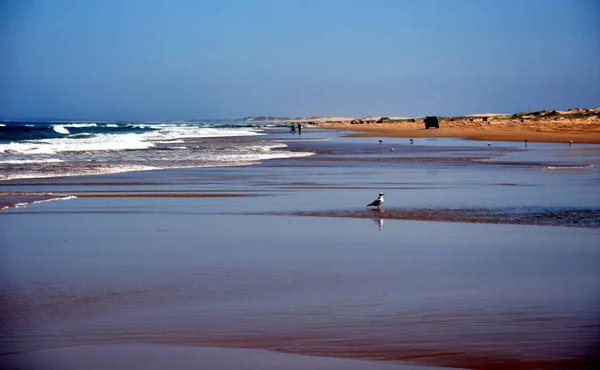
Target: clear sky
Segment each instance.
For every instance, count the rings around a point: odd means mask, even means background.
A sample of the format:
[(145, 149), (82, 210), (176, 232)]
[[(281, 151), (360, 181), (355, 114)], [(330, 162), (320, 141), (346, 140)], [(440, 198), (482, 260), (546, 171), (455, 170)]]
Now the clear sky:
[(533, 110), (600, 106), (600, 0), (193, 0), (0, 0), (0, 117), (39, 117), (144, 120), (223, 118), (263, 115), (295, 116), (450, 115), (490, 112), (513, 112)]

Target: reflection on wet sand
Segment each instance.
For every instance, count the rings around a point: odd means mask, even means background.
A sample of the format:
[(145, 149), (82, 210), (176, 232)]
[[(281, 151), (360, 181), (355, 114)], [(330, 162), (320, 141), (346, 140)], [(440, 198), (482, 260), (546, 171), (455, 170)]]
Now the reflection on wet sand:
[(250, 194), (246, 192), (232, 193), (210, 192), (201, 193), (192, 190), (182, 191), (165, 191), (158, 190), (150, 192), (146, 190), (134, 190), (113, 191), (115, 190), (105, 191), (74, 191), (36, 192), (28, 192), (0, 191), (0, 210), (5, 209), (22, 207), (30, 204), (55, 200), (64, 200), (76, 198), (150, 198), (154, 197), (159, 198), (203, 198), (226, 197), (245, 197), (256, 196), (259, 194)]
[(545, 208), (533, 207), (531, 208), (475, 208), (453, 209), (409, 209), (389, 208), (379, 210), (375, 209), (367, 211), (357, 210), (341, 210), (306, 212), (292, 212), (287, 214), (297, 216), (328, 217), (373, 218), (380, 226), (380, 230), (383, 229), (383, 219), (453, 222), (476, 223), (505, 224), (536, 225), (541, 226), (562, 226), (592, 228), (600, 228), (600, 209), (568, 208)]
[(143, 198), (152, 197), (168, 197), (172, 198), (189, 197), (246, 197), (251, 196), (250, 194), (228, 193), (183, 193), (179, 192), (173, 193), (134, 193), (136, 192), (128, 193), (78, 193), (76, 196), (80, 198), (109, 198), (132, 197), (138, 198), (145, 197)]

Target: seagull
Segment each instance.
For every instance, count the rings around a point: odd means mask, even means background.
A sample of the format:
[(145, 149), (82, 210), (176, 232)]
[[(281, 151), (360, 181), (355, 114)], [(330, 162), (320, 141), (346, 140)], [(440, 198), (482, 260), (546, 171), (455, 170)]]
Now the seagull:
[(384, 141), (382, 140), (378, 140), (380, 144)]
[(573, 141), (572, 140), (569, 142), (569, 146), (572, 146), (573, 145)]
[(413, 144), (413, 142), (414, 144), (413, 139), (408, 139), (410, 140), (410, 144)]
[(390, 149), (392, 152), (396, 150), (392, 147), (390, 147)]
[(491, 143), (488, 142), (487, 145), (491, 147)]
[(377, 207), (377, 209), (380, 209), (380, 206), (384, 203), (384, 199), (383, 197), (384, 193), (380, 192), (378, 198), (371, 203), (366, 206), (368, 207), (370, 206)]

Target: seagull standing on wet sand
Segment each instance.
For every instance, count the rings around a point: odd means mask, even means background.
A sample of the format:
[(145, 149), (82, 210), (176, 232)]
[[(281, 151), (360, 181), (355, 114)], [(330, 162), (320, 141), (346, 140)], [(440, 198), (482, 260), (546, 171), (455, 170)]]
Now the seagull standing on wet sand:
[(410, 144), (413, 144), (414, 143), (413, 139), (408, 139), (410, 140)]
[(371, 203), (366, 206), (368, 207), (370, 206), (377, 207), (377, 209), (380, 209), (380, 206), (384, 203), (384, 199), (383, 197), (384, 193), (383, 192), (379, 192), (379, 194), (378, 198)]

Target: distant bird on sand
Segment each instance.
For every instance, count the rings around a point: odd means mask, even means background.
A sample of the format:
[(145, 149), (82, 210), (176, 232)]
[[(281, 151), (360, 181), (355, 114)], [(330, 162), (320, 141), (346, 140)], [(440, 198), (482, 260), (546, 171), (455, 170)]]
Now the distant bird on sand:
[(573, 145), (573, 141), (572, 140), (569, 142), (569, 146), (572, 146)]
[(491, 143), (488, 142), (487, 145), (491, 147)]
[(380, 145), (383, 141), (384, 140), (379, 140)]
[(390, 149), (392, 152), (396, 150), (392, 147), (390, 147)]
[(413, 139), (408, 139), (410, 140), (410, 144), (413, 144), (413, 142), (414, 144)]
[(384, 193), (380, 192), (378, 198), (371, 203), (367, 205), (367, 207), (374, 206), (372, 207), (377, 207), (377, 209), (380, 209), (380, 206), (384, 203), (384, 199), (383, 197)]

